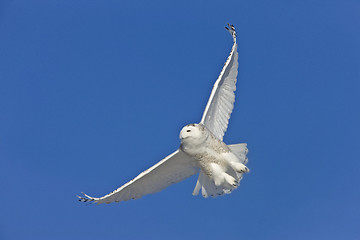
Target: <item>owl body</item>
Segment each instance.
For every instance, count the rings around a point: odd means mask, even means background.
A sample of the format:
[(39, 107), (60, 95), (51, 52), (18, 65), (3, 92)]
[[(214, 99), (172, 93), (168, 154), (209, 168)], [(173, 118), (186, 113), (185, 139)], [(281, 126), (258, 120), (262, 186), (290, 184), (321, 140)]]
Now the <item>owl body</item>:
[[(181, 142), (180, 149), (194, 160), (196, 164), (204, 175), (203, 179), (214, 188), (217, 195), (230, 192), (239, 186), (239, 182), (242, 178), (242, 174), (249, 171), (249, 170), (243, 163), (242, 159), (239, 159), (224, 142), (215, 137), (203, 124), (189, 124), (182, 129), (180, 133), (180, 138)], [(206, 192), (205, 188), (202, 192)]]

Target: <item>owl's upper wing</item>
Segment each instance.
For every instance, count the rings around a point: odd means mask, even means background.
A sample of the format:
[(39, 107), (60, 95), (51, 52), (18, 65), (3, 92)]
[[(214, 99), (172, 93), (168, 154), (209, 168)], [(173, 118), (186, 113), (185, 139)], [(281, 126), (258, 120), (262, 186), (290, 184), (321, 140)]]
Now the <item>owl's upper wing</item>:
[(209, 99), (204, 112), (200, 123), (204, 124), (216, 137), (222, 140), (227, 128), (229, 119), (234, 106), (235, 96), (234, 92), (236, 89), (236, 80), (238, 72), (238, 56), (236, 38), (236, 34), (234, 26), (228, 24), (229, 28), (227, 26), (226, 28), (232, 36), (234, 42), (229, 56), (219, 76), (214, 85)]
[(167, 187), (172, 184), (179, 182), (195, 174), (198, 170), (193, 160), (180, 150), (177, 150), (150, 168), (141, 173), (132, 180), (110, 193), (100, 198), (91, 197), (85, 194), (84, 197), (79, 197), (79, 201), (101, 203), (107, 203), (123, 201), (140, 198), (144, 195), (157, 192)]

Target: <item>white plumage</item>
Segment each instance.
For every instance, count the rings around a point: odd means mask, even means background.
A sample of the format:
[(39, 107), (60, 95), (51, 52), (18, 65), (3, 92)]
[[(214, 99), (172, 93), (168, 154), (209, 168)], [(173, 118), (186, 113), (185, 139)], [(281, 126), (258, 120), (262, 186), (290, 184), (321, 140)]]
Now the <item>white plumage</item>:
[(238, 56), (236, 38), (236, 33), (234, 28), (231, 24), (227, 29), (233, 37), (234, 45), (233, 43), (232, 49), (228, 58), (218, 78), (215, 83), (201, 120), (200, 123), (204, 124), (218, 139), (222, 140), (227, 128), (229, 119), (234, 106), (236, 85), (238, 70)]
[(116, 190), (100, 198), (91, 197), (85, 194), (79, 200), (85, 202), (107, 203), (123, 201), (139, 198), (144, 195), (157, 192), (172, 184), (179, 182), (199, 172), (199, 177), (192, 195), (197, 195), (200, 191), (204, 197), (221, 195), (225, 193), (229, 193), (238, 187), (244, 173), (249, 171), (245, 165), (247, 161), (246, 155), (248, 150), (245, 143), (232, 145), (226, 145), (222, 140), (227, 128), (229, 119), (232, 111), (235, 99), (236, 81), (238, 65), (238, 58), (236, 38), (236, 34), (234, 26), (229, 24), (226, 28), (232, 36), (234, 41), (230, 54), (216, 82), (215, 83), (201, 120), (199, 124), (190, 124), (186, 126), (181, 130), (180, 135), (181, 144), (179, 149)]

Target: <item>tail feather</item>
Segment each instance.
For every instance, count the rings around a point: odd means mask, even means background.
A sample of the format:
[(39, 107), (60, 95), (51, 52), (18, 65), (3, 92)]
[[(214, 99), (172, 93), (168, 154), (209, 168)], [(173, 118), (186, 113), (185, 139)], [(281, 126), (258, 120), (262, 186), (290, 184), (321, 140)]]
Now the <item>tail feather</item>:
[(196, 195), (198, 195), (202, 187), (201, 183), (200, 182), (200, 176), (202, 173), (201, 171), (195, 187), (192, 194), (195, 196)]
[(197, 183), (193, 192), (193, 195), (198, 195), (201, 189), (201, 192), (202, 196), (206, 198), (210, 196), (215, 197), (221, 195), (225, 194), (223, 193), (230, 193), (229, 191), (225, 192), (223, 188), (221, 187), (217, 187), (211, 179), (202, 172), (200, 171), (199, 177)]

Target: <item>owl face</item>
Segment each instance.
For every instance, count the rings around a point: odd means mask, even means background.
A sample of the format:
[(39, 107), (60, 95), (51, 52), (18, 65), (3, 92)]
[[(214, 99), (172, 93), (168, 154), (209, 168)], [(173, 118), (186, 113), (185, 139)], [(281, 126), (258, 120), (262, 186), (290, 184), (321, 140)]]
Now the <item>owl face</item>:
[(202, 124), (191, 124), (184, 126), (180, 133), (180, 139), (182, 144), (190, 144), (195, 146), (196, 145), (203, 144), (201, 143), (205, 142), (209, 134), (208, 132)]

